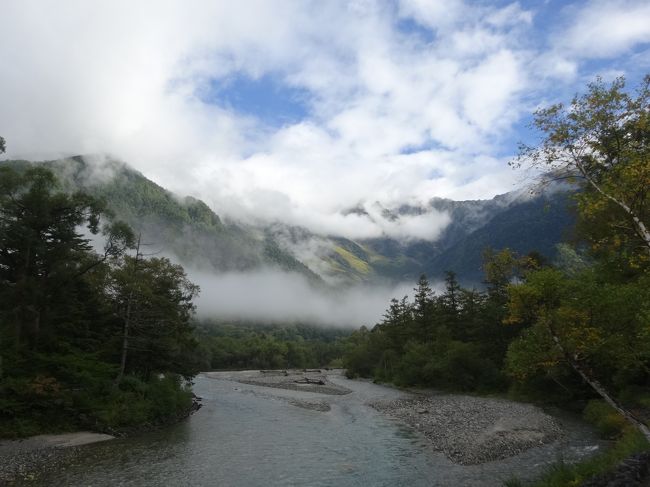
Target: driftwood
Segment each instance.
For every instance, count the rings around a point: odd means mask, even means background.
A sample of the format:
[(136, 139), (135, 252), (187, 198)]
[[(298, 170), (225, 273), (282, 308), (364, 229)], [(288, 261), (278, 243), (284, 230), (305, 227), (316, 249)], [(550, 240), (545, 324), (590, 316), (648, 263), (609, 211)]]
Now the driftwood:
[(308, 373), (321, 373), (321, 369), (303, 369), (303, 372)]
[(263, 374), (271, 374), (288, 376), (289, 375), (287, 371), (288, 370), (260, 370), (260, 373)]
[(302, 384), (304, 384), (325, 385), (324, 381), (320, 379), (312, 379), (305, 377), (303, 378), (294, 380), (295, 383)]

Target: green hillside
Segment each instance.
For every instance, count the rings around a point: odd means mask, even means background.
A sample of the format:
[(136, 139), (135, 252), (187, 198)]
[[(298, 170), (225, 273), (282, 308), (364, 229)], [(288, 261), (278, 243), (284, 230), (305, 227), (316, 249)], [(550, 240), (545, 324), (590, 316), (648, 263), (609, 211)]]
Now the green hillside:
[[(104, 199), (116, 218), (126, 221), (134, 230), (142, 235), (142, 240), (147, 246), (147, 252), (174, 255), (183, 265), (207, 271), (239, 271), (268, 267), (303, 274), (313, 281), (320, 281), (319, 277), (291, 255), (278, 246), (271, 235), (262, 231), (225, 221), (216, 214), (202, 201), (191, 197), (178, 197), (145, 177), (141, 173), (118, 161), (108, 160), (100, 165), (86, 162), (82, 156), (58, 160), (42, 162), (55, 172), (67, 190), (82, 188), (94, 196)], [(36, 164), (27, 161), (4, 161), (16, 167)]]
[(575, 220), (572, 209), (573, 203), (568, 193), (556, 193), (550, 196), (542, 196), (526, 201), (519, 202), (507, 208), (493, 217), (489, 223), (472, 232), (423, 264), (423, 272), (433, 278), (441, 278), (446, 270), (454, 271), (464, 283), (475, 284), (482, 282), (484, 278), (482, 267), (483, 251), (488, 248), (496, 250), (509, 248), (521, 255), (536, 251), (551, 261), (556, 257), (556, 245), (570, 238), (570, 232)]

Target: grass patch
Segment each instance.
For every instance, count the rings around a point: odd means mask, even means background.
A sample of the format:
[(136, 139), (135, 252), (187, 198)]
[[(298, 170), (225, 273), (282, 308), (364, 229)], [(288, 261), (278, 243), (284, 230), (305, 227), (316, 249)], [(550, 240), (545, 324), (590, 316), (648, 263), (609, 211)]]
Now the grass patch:
[(567, 487), (578, 486), (585, 481), (597, 475), (603, 474), (613, 469), (623, 460), (636, 453), (649, 450), (650, 445), (641, 433), (629, 427), (611, 449), (582, 462), (572, 465), (561, 463), (552, 466), (533, 486), (538, 487)]
[(341, 246), (337, 246), (333, 249), (339, 256), (343, 258), (348, 265), (357, 272), (363, 274), (367, 274), (370, 272), (370, 268), (369, 264)]

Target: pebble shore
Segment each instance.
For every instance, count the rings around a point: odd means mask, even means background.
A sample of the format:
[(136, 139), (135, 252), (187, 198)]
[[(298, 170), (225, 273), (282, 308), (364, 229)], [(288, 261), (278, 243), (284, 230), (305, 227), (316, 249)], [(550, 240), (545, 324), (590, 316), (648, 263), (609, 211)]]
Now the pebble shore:
[(17, 440), (0, 440), (0, 487), (27, 484), (48, 471), (52, 471), (69, 462), (79, 453), (84, 445), (113, 439), (117, 436), (130, 436), (156, 429), (181, 421), (201, 408), (200, 398), (195, 396), (189, 409), (178, 414), (169, 417), (159, 423), (150, 423), (112, 432), (115, 436), (103, 433), (83, 431), (51, 435), (39, 435)]
[(113, 439), (113, 436), (99, 433), (85, 432), (77, 432), (57, 435), (41, 435), (19, 440), (6, 440), (0, 441), (0, 486), (12, 485), (33, 480), (40, 474), (49, 470), (57, 468), (61, 463), (66, 462), (78, 454), (82, 445)]
[(562, 430), (557, 421), (535, 406), (497, 399), (457, 395), (431, 395), (431, 396), (402, 399), (389, 402), (378, 402), (370, 405), (377, 410), (393, 418), (404, 422), (421, 433), (428, 439), (435, 450), (443, 452), (453, 462), (464, 465), (473, 465), (502, 459), (514, 456), (528, 449), (554, 441), (561, 436)]

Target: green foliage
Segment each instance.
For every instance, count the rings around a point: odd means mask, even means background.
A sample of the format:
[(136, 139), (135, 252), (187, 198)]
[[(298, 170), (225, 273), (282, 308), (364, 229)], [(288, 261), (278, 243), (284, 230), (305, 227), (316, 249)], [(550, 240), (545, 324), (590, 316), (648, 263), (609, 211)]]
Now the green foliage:
[[(188, 280), (182, 267), (174, 264), (166, 258), (155, 258), (143, 259), (139, 253), (136, 257), (125, 256), (113, 269), (109, 276), (107, 290), (119, 316), (123, 322), (123, 359), (128, 362), (129, 371), (148, 377), (153, 373), (164, 371), (182, 374), (189, 378), (197, 373), (189, 356), (184, 358), (184, 354), (194, 348), (190, 319), (195, 309), (192, 300), (199, 293), (199, 288)], [(137, 353), (130, 353), (126, 356), (129, 349), (137, 350)]]
[(650, 341), (648, 335), (648, 301), (650, 297), (650, 276), (645, 275), (626, 282), (608, 282), (608, 276), (596, 267), (570, 277), (556, 269), (544, 269), (528, 273), (526, 282), (510, 288), (509, 316), (508, 321), (512, 323), (526, 323), (529, 328), (510, 344), (507, 357), (507, 372), (519, 383), (546, 377), (565, 376), (572, 365), (565, 358), (572, 357), (614, 395), (631, 387), (646, 388), (648, 384), (648, 367), (650, 363)]
[(349, 332), (338, 329), (328, 329), (298, 325), (253, 325), (249, 323), (227, 324), (210, 321), (204, 321), (199, 324), (198, 334), (201, 346), (203, 369), (265, 369), (288, 368), (316, 368), (331, 365), (333, 361), (340, 358), (343, 352), (343, 345), (341, 339), (348, 336)]
[(602, 436), (606, 438), (615, 438), (621, 436), (628, 425), (624, 417), (602, 400), (590, 400), (584, 410), (584, 418), (591, 423), (595, 425)]
[(626, 91), (624, 78), (618, 78), (608, 85), (599, 79), (589, 85), (586, 93), (573, 99), (569, 105), (558, 104), (538, 110), (534, 116), (534, 126), (544, 135), (541, 143), (535, 146), (523, 146), (518, 163), (530, 161), (552, 177), (564, 179), (580, 184), (582, 191), (577, 194), (581, 233), (588, 239), (593, 251), (602, 258), (617, 258), (618, 264), (632, 271), (647, 268), (650, 263), (650, 233), (647, 222), (650, 217), (650, 205), (646, 196), (650, 187), (650, 129), (649, 109), (650, 105), (650, 75), (646, 75), (634, 96)]
[[(125, 254), (134, 243), (133, 232), (125, 223), (114, 220), (102, 226), (106, 244), (102, 255), (93, 251), (88, 239), (78, 232), (81, 226), (93, 235), (100, 232), (100, 217), (109, 215), (100, 201), (85, 194), (63, 192), (52, 172), (42, 166), (26, 167), (16, 171), (4, 165), (0, 170), (0, 436), (18, 436), (76, 428), (105, 429), (159, 421), (189, 407), (189, 394), (181, 384), (177, 374), (190, 377), (195, 373), (194, 342), (190, 320), (193, 310), (191, 300), (198, 290), (186, 277), (182, 269), (165, 259), (142, 259), (137, 274), (130, 273), (134, 258)], [(129, 294), (135, 302), (132, 346), (126, 370), (132, 377), (124, 384), (115, 384), (122, 349), (124, 294)]]
[(643, 419), (650, 383), (650, 282), (650, 235), (648, 231), (650, 175), (650, 139), (649, 135), (650, 76), (646, 76), (635, 97), (624, 91), (625, 82), (621, 77), (608, 86), (599, 79), (590, 85), (586, 94), (574, 98), (569, 106), (555, 105), (535, 112), (534, 125), (545, 135), (539, 146), (522, 148), (519, 161), (530, 160), (553, 177), (581, 183), (582, 190), (578, 195), (578, 230), (591, 254), (586, 257), (568, 248), (560, 249), (559, 269), (529, 269), (524, 276), (524, 282), (508, 288), (508, 322), (530, 327), (508, 347), (507, 370), (517, 385), (532, 385), (551, 377), (566, 390), (565, 396), (574, 396), (580, 387), (558, 381), (572, 373), (591, 388), (583, 397), (602, 397), (587, 404), (584, 414), (607, 437), (621, 437), (614, 448), (602, 455), (574, 466), (559, 464), (547, 473), (539, 484), (544, 486), (575, 485), (614, 466), (626, 456), (649, 447), (650, 432)]
[(600, 475), (614, 468), (623, 460), (636, 453), (649, 450), (650, 445), (643, 435), (632, 429), (627, 429), (613, 447), (602, 453), (576, 464), (557, 463), (553, 465), (542, 475), (540, 479), (532, 484), (533, 487), (558, 487), (579, 486), (585, 481), (595, 476)]
[[(509, 274), (500, 273), (499, 284), (494, 277), (495, 287), (486, 292), (464, 289), (459, 285), (453, 272), (447, 273), (444, 292), (437, 296), (432, 290), (426, 276), (421, 276), (417, 284), (412, 304), (406, 297), (400, 301), (393, 299), (381, 322), (371, 330), (363, 328), (351, 335), (346, 344), (343, 360), (350, 376), (371, 376), (378, 380), (404, 385), (430, 386), (454, 391), (503, 391), (508, 385), (501, 368), (510, 337), (519, 332), (520, 326), (507, 326), (500, 322), (505, 315), (504, 293), (513, 268), (521, 262), (510, 252), (489, 254), (494, 261), (488, 264), (491, 269), (507, 268)], [(496, 277), (496, 270), (491, 274)]]
[(188, 410), (192, 402), (192, 396), (190, 391), (183, 387), (179, 376), (172, 374), (161, 377), (157, 377), (145, 382), (134, 376), (126, 376), (120, 385), (119, 389), (113, 389), (109, 395), (100, 403), (94, 405), (97, 410), (96, 415), (102, 429), (135, 426), (141, 426), (148, 423), (161, 423), (171, 417), (181, 415)]

